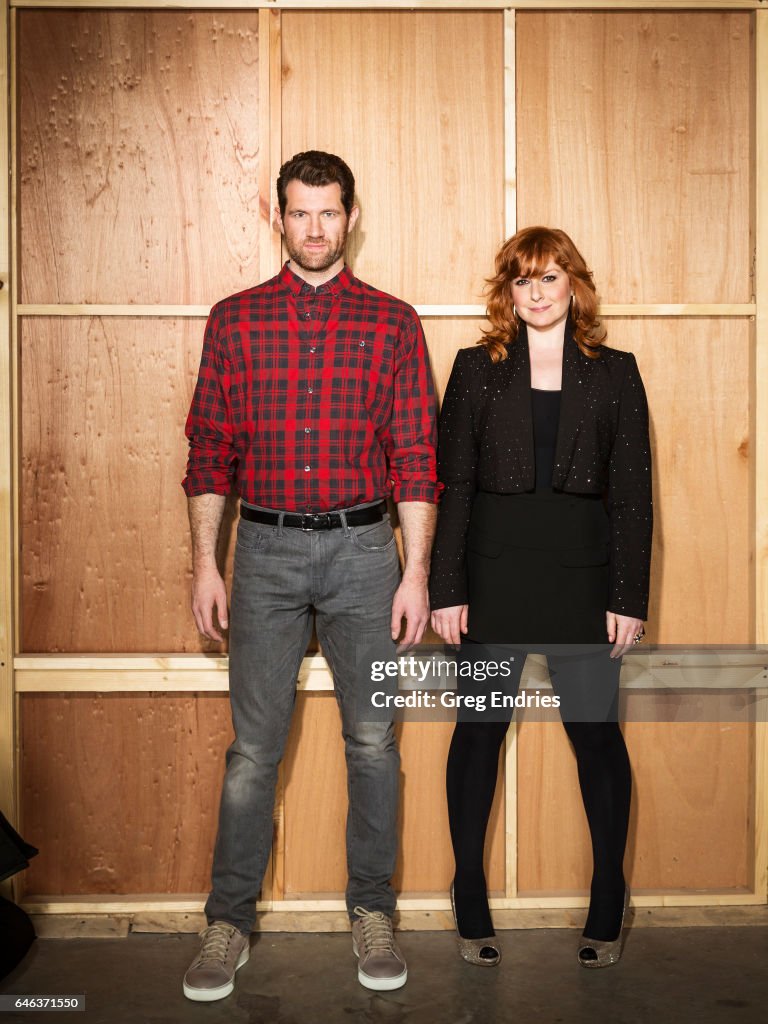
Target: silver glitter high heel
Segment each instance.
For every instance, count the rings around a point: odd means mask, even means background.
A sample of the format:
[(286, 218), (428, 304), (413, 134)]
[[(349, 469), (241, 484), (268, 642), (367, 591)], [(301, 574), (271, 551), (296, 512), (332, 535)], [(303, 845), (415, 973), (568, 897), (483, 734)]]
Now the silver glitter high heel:
[(625, 938), (624, 927), (624, 922), (629, 901), (629, 890), (625, 887), (625, 896), (619, 935), (615, 940), (609, 941), (594, 940), (584, 936), (580, 936), (577, 956), (581, 966), (589, 969), (604, 968), (616, 963), (621, 958)]
[(456, 930), (459, 953), (467, 962), (481, 966), (486, 966), (490, 967), (498, 965), (501, 959), (501, 951), (498, 945), (495, 936), (477, 939), (464, 939), (459, 932), (455, 904), (453, 883), (450, 885), (450, 899), (454, 923)]

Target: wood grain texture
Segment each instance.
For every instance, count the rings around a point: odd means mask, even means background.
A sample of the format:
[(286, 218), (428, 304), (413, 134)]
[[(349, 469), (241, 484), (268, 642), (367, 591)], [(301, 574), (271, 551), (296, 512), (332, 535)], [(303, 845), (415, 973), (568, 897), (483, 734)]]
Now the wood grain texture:
[(26, 302), (213, 302), (222, 295), (248, 287), (258, 278), (258, 12), (78, 12), (24, 11), (19, 16), (19, 80), (20, 130), (18, 161), (20, 192), (21, 299)]
[[(331, 694), (299, 695), (285, 757), (285, 897), (297, 899), (343, 893), (346, 886), (345, 824), (347, 808), (346, 771), (339, 715), (335, 700)], [(393, 883), (398, 893), (445, 893), (454, 872), (445, 800), (445, 763), (452, 727), (448, 723), (410, 722), (397, 726), (401, 756), (400, 846)], [(504, 860), (503, 781), (499, 779), (486, 848), (487, 875), (490, 888), (501, 895), (504, 888)]]
[[(203, 323), (196, 321), (68, 319), (22, 321), (21, 330), (21, 619), (23, 652), (164, 652), (220, 649), (199, 639), (189, 608), (191, 557), (185, 497), (180, 484), (185, 472), (187, 444), (183, 431), (199, 363)], [(231, 514), (223, 527), (221, 563), (229, 568), (233, 547)]]
[(503, 231), (503, 22), (501, 13), (285, 13), (283, 17), (283, 157), (313, 147), (341, 154), (355, 174), (362, 218), (350, 238), (349, 257), (356, 275), (413, 303), (475, 303)]
[[(631, 888), (659, 892), (675, 890), (739, 889), (751, 886), (749, 851), (754, 841), (750, 807), (750, 768), (752, 739), (749, 726), (734, 723), (634, 722), (623, 727), (633, 770), (633, 802), (625, 870)], [(547, 892), (588, 891), (591, 874), (591, 854), (586, 820), (581, 802), (573, 753), (560, 724), (524, 723), (518, 733), (519, 757), (518, 824), (519, 846), (518, 877), (519, 895)]]
[(553, 13), (517, 12), (518, 227), (541, 223), (564, 228), (583, 252), (594, 273), (604, 302), (743, 302), (751, 299), (750, 170), (752, 44), (748, 12)]
[(634, 351), (646, 386), (651, 416), (651, 439), (654, 457), (654, 529), (649, 637), (653, 642), (677, 644), (732, 644), (753, 642), (750, 483), (751, 474), (749, 389), (750, 375), (750, 326), (748, 322), (687, 319), (683, 321), (612, 320), (608, 325), (610, 345)]
[(452, 369), (456, 354), (462, 348), (471, 347), (482, 337), (482, 329), (488, 327), (488, 320), (476, 318), (451, 319), (441, 317), (422, 321), (428, 348), (432, 373), (438, 400), (441, 401)]
[(196, 893), (208, 891), (225, 750), (232, 738), (228, 697), (143, 694), (139, 696), (87, 696), (27, 695), (20, 701), (20, 769), (23, 834), (41, 850), (24, 876), (25, 892), (42, 894), (123, 893)]
[[(741, 321), (691, 320), (679, 321), (613, 320), (608, 324), (610, 345), (635, 352), (649, 399), (654, 460), (654, 549), (648, 634), (652, 642), (680, 644), (748, 643), (752, 638), (751, 616), (749, 410), (748, 406), (750, 325)], [(749, 729), (737, 724), (657, 724), (635, 722), (626, 727), (631, 757), (637, 752), (632, 843), (633, 885), (650, 889), (739, 887), (747, 884), (747, 850), (753, 834), (748, 805), (751, 798)], [(575, 762), (561, 728), (528, 724), (520, 729), (518, 759), (519, 891), (584, 889), (589, 877), (589, 841), (575, 774)]]

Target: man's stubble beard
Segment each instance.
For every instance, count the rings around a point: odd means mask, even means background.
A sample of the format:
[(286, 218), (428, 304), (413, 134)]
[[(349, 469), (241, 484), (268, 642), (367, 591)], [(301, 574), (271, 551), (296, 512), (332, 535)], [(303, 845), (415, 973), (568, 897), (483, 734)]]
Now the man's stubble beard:
[(343, 257), (348, 231), (345, 229), (337, 244), (323, 253), (312, 255), (306, 253), (299, 247), (294, 246), (289, 240), (285, 235), (286, 249), (292, 262), (306, 271), (321, 272), (332, 266), (339, 258)]

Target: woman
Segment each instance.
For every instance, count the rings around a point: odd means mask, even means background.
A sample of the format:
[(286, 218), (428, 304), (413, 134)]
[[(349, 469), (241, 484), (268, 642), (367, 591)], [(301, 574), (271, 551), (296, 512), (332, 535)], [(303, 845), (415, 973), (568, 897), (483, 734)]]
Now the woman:
[[(559, 697), (564, 726), (575, 751), (580, 786), (592, 839), (593, 869), (589, 911), (577, 954), (584, 967), (605, 967), (619, 959), (626, 892), (623, 865), (629, 815), (631, 776), (626, 747), (616, 718), (620, 656), (642, 637), (647, 608), (652, 525), (650, 448), (645, 393), (633, 354), (605, 348), (591, 272), (570, 238), (561, 230), (533, 227), (518, 231), (498, 252), (488, 300), (489, 331), (474, 348), (459, 350), (444, 398), (440, 422), (439, 473), (443, 486), (431, 575), (432, 628), (449, 644), (461, 645), (464, 659), (478, 657), (479, 644), (512, 644), (522, 651), (545, 644), (592, 645), (593, 656), (548, 657), (553, 687)], [(489, 911), (483, 865), (484, 840), (494, 793), (499, 751), (509, 722), (473, 721), (468, 713), (455, 726), (447, 766), (448, 809), (456, 870), (451, 892), (461, 955), (471, 962), (491, 967), (501, 961)], [(516, 657), (515, 689), (526, 658)]]

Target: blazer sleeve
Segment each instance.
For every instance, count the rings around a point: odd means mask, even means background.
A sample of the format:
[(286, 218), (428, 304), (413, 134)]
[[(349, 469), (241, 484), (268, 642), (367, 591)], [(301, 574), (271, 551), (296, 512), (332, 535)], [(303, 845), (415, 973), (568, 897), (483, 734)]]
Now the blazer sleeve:
[(608, 611), (642, 619), (647, 619), (653, 520), (652, 499), (652, 474), (647, 399), (634, 354), (627, 353), (628, 359), (619, 397), (616, 434), (609, 461), (606, 503), (610, 524), (610, 574)]
[(467, 603), (466, 557), (466, 539), (476, 485), (478, 446), (475, 429), (476, 408), (473, 398), (481, 365), (477, 357), (488, 358), (483, 350), (463, 349), (457, 353), (442, 404), (439, 425), (438, 458), (438, 478), (443, 487), (440, 499), (435, 541), (433, 549), (430, 577), (430, 602), (433, 610)]

